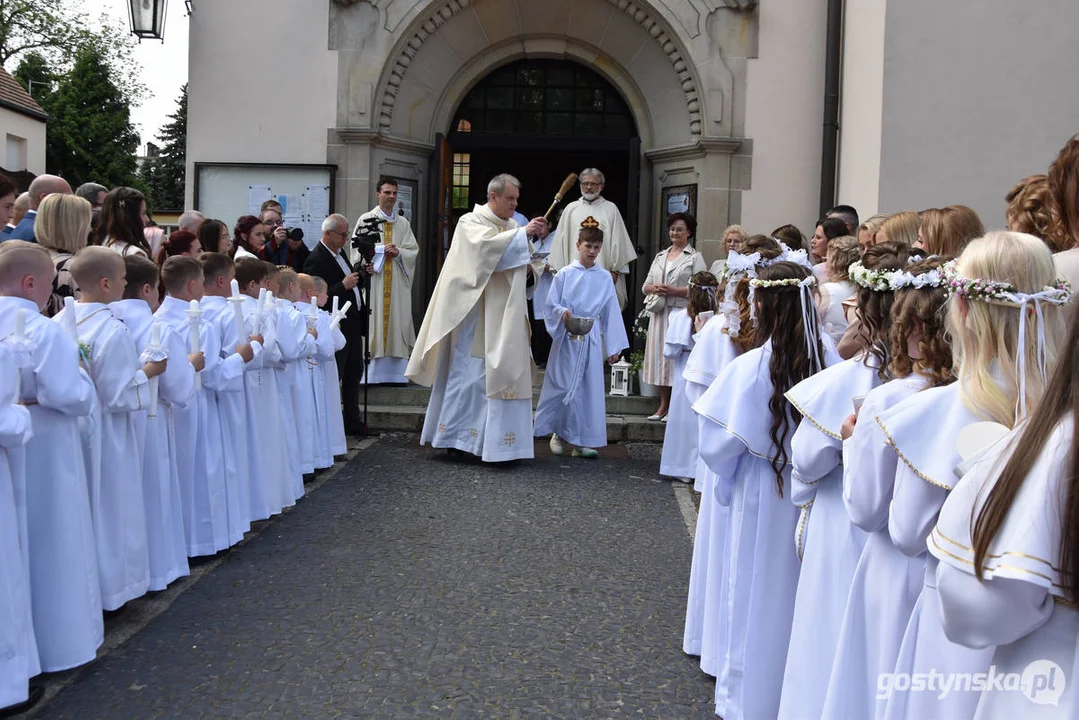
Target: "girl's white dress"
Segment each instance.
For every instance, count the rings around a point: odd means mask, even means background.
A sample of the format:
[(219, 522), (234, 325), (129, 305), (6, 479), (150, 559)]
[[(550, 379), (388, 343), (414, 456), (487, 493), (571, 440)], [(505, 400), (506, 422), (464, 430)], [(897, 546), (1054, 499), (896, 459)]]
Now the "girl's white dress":
[[(702, 671), (713, 676), (718, 673), (722, 658), (720, 654), (725, 646), (724, 624), (716, 612), (706, 611), (721, 606), (725, 597), (722, 576), (726, 554), (729, 508), (717, 501), (714, 493), (715, 475), (697, 455), (694, 489), (702, 494), (697, 521), (690, 578), (683, 648), (687, 654), (699, 656)], [(723, 330), (726, 326), (726, 317), (721, 315), (713, 318), (696, 334), (694, 346), (688, 357), (683, 375), (685, 379), (687, 400), (691, 407), (707, 391), (724, 367), (739, 354), (737, 349)], [(693, 431), (698, 438), (702, 419), (694, 413), (697, 424)]]
[[(888, 524), (893, 543), (910, 557), (925, 554), (928, 537), (937, 520), (937, 516), (955, 480), (954, 471), (960, 460), (956, 446), (957, 437), (963, 428), (981, 419), (964, 403), (958, 382), (946, 387), (928, 389), (909, 398), (875, 418), (901, 461), (896, 476)], [(931, 671), (943, 674), (988, 673), (993, 649), (975, 650), (950, 642), (944, 634), (936, 585), (936, 558), (928, 557), (923, 587), (911, 613), (893, 672), (913, 676), (916, 672), (928, 676)], [(979, 694), (973, 690), (953, 689), (947, 693), (901, 691), (897, 689), (887, 696), (883, 716), (892, 720), (960, 720), (973, 717)]]
[(990, 543), (982, 581), (975, 577), (970, 527), (984, 504), (1022, 430), (997, 442), (957, 485), (945, 503), (929, 541), (930, 552), (939, 562), (937, 576), (944, 627), (950, 638), (970, 647), (996, 647), (991, 662), (1004, 687), (981, 693), (975, 716), (978, 720), (1016, 720), (1020, 718), (1059, 720), (1074, 718), (1079, 714), (1079, 613), (1062, 588), (1060, 547), (1066, 499), (1072, 480), (1065, 471), (1074, 450), (1074, 417), (1068, 414), (1052, 432), (1029, 474), (1024, 480), (999, 531)]
[(820, 716), (851, 581), (865, 541), (865, 532), (851, 523), (842, 499), (842, 424), (854, 411), (853, 399), (863, 398), (881, 382), (875, 357), (857, 357), (831, 366), (798, 384), (786, 393), (787, 400), (804, 416), (791, 440), (792, 464), (790, 500), (802, 513), (793, 539), (802, 563), (794, 611), (794, 619), (785, 669), (779, 717), (794, 719)]
[[(730, 506), (728, 545), (723, 581), (728, 587), (726, 602), (713, 610), (726, 625), (725, 652), (717, 681), (716, 713), (726, 720), (777, 717), (783, 676), (777, 670), (785, 664), (800, 564), (791, 540), (798, 520), (798, 509), (780, 494), (770, 459), (775, 453), (769, 433), (772, 419), (766, 404), (773, 390), (768, 370), (773, 348), (769, 342), (734, 359), (693, 407), (701, 417), (701, 457), (717, 477), (715, 491), (719, 503)], [(790, 493), (790, 463), (782, 471), (784, 493)], [(830, 352), (824, 364), (840, 360)]]
[(683, 375), (688, 358), (694, 344), (693, 321), (684, 308), (673, 311), (668, 324), (663, 354), (672, 364), (672, 394), (666, 424), (660, 464), (660, 475), (679, 478), (694, 478), (696, 472), (698, 431), (696, 415), (692, 411), (686, 392), (686, 381)]
[(919, 374), (887, 382), (867, 394), (852, 436), (843, 444), (843, 500), (851, 521), (869, 534), (850, 585), (821, 716), (833, 720), (861, 717), (872, 718), (885, 704), (876, 700), (878, 676), (893, 670), (907, 623), (923, 584), (924, 556), (909, 557), (893, 545), (887, 526), (888, 516), (899, 459), (874, 418), (929, 385), (928, 380)]

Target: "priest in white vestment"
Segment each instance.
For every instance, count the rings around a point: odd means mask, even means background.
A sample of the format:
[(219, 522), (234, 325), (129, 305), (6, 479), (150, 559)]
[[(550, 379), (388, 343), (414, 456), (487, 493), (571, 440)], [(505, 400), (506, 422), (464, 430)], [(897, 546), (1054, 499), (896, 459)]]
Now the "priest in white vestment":
[[(391, 383), (407, 383), (405, 373), (415, 340), (411, 301), (413, 280), (415, 276), (419, 247), (408, 220), (396, 209), (398, 188), (396, 179), (383, 177), (379, 179), (376, 197), (379, 205), (359, 217), (353, 234), (366, 222), (376, 218), (379, 224), (380, 239), (376, 246), (368, 300), (371, 312), (369, 341), (371, 362), (367, 372), (370, 384)], [(354, 264), (359, 258), (353, 257)]]
[(547, 263), (556, 271), (568, 266), (577, 258), (576, 244), (578, 231), (583, 221), (590, 216), (596, 219), (604, 236), (603, 249), (596, 263), (612, 274), (620, 309), (624, 310), (627, 302), (626, 276), (629, 272), (629, 264), (637, 259), (637, 253), (616, 205), (601, 196), (606, 177), (596, 168), (587, 168), (580, 173), (581, 198), (568, 204), (562, 213), (556, 229)]
[(432, 389), (420, 443), (468, 452), (488, 462), (533, 458), (532, 378), (526, 296), (526, 269), (532, 256), (528, 235), (539, 236), (546, 228), (546, 220), (537, 217), (521, 229), (513, 219), (521, 183), (511, 175), (498, 175), (488, 184), (488, 204), (477, 206), (458, 221), (450, 248), (430, 302), (406, 372), (408, 379)]

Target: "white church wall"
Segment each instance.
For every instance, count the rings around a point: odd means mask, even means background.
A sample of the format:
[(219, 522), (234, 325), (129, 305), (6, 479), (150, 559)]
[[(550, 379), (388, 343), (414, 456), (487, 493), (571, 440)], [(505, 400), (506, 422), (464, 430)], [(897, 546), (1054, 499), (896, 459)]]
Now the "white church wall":
[(1041, 0), (1035, 4), (1000, 0), (894, 0), (888, 3), (884, 61), (884, 88), (880, 196), (881, 210), (921, 209), (955, 203), (967, 204), (978, 212), (988, 228), (1004, 226), (1005, 194), (1018, 180), (1030, 174), (1044, 173), (1060, 147), (1079, 129), (1075, 119), (1079, 116), (1079, 46), (1075, 42), (1075, 28), (1079, 26), (1079, 4), (1071, 0)]
[(298, 3), (287, 0), (233, 0), (201, 3), (190, 18), (189, 62), (188, 203), (190, 207), (194, 188), (194, 162), (325, 163), (327, 159), (327, 129), (334, 127), (337, 104), (337, 54), (327, 49), (329, 2)]
[(818, 212), (822, 131), (827, 0), (786, 0), (785, 2), (765, 1), (759, 4), (759, 57), (747, 61), (745, 135), (752, 143), (751, 187), (741, 195), (741, 224), (751, 233), (765, 233), (782, 224), (793, 223), (805, 232), (811, 231)]

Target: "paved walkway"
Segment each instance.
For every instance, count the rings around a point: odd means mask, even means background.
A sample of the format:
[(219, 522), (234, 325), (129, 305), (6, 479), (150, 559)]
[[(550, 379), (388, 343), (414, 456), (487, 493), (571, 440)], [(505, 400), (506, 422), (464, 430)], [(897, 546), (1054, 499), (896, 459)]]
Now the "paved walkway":
[(226, 560), (178, 595), (167, 609), (116, 649), (83, 670), (33, 717), (46, 718), (399, 718), (712, 718), (713, 684), (680, 649), (692, 544), (670, 483), (656, 481), (656, 461), (615, 457), (592, 461), (547, 457), (505, 468), (447, 459), (444, 454), (417, 447), (412, 436), (386, 436), (258, 536), (229, 552)]

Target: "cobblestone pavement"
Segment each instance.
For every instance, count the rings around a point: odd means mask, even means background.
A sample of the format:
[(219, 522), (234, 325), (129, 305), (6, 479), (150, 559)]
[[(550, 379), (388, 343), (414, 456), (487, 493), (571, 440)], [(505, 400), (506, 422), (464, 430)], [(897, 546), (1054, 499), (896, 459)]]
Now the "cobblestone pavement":
[(656, 482), (656, 462), (637, 453), (592, 461), (547, 456), (509, 467), (489, 467), (417, 447), (414, 438), (388, 435), (258, 536), (237, 548), (133, 637), (82, 671), (33, 717), (40, 718), (409, 718), (713, 718), (713, 684), (680, 649), (692, 545), (669, 482)]

